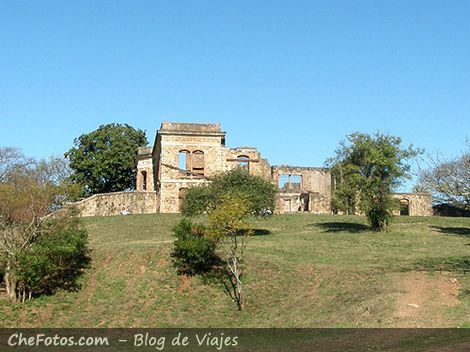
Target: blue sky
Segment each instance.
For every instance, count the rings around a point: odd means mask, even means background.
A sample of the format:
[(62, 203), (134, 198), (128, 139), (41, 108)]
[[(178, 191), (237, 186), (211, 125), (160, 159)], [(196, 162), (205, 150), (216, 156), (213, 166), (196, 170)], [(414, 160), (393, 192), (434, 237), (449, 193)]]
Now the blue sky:
[(227, 144), (257, 146), (272, 164), (286, 163), (320, 167), (333, 152), (340, 138), (353, 131), (373, 132), (378, 130), (403, 137), (403, 141), (450, 156), (462, 151), (466, 135), (470, 137), (470, 1), (390, 0), (356, 1), (231, 1), (227, 0), (209, 1), (21, 1), (5, 0), (0, 3), (0, 146), (19, 146), (28, 155), (39, 157), (62, 153), (72, 146), (73, 138), (109, 122), (125, 122), (147, 131), (149, 140), (153, 142), (155, 132), (161, 121), (220, 122), (228, 135)]

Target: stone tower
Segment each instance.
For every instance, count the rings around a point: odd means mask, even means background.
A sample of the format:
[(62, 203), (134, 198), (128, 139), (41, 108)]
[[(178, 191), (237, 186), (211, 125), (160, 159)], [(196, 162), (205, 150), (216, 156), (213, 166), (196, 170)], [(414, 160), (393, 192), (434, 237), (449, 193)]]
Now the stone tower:
[(179, 211), (181, 200), (189, 187), (206, 182), (208, 178), (225, 169), (225, 132), (221, 131), (220, 124), (200, 124), (163, 122), (157, 134), (153, 152), (153, 163), (156, 182), (156, 189), (159, 195), (159, 208), (162, 213), (175, 213)]

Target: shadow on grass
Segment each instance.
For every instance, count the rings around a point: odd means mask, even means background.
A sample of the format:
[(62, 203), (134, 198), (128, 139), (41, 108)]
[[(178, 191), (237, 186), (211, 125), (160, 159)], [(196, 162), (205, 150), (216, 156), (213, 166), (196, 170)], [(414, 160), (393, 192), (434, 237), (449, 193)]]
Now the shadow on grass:
[(336, 222), (323, 222), (325, 223), (320, 223), (314, 224), (314, 226), (322, 228), (325, 232), (334, 232), (332, 233), (341, 232), (358, 233), (371, 230), (370, 229), (368, 225), (358, 223)]
[(253, 236), (263, 236), (270, 235), (271, 233), (271, 231), (266, 229), (253, 229)]
[[(237, 302), (237, 293), (235, 281), (233, 276), (231, 276), (227, 270), (227, 264), (225, 261), (221, 261), (218, 266), (214, 266), (211, 271), (199, 275), (201, 279), (204, 284), (222, 288), (225, 293), (233, 302)], [(240, 280), (242, 277), (240, 275)]]
[(470, 272), (470, 256), (462, 256), (460, 257), (434, 258), (425, 258), (416, 262), (414, 262), (410, 270), (421, 270), (433, 272), (440, 271), (457, 272), (466, 274)]
[(449, 235), (455, 235), (459, 236), (470, 237), (470, 228), (466, 227), (453, 227), (435, 226), (431, 226), (433, 229), (441, 233)]

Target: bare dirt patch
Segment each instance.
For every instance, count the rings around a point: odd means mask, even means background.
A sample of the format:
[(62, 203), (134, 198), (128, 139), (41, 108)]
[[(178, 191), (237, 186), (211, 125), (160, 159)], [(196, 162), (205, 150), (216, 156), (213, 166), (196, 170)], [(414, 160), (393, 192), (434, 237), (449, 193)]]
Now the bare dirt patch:
[(184, 275), (180, 275), (179, 277), (180, 279), (180, 283), (177, 291), (179, 292), (177, 293), (191, 292), (191, 288), (192, 278), (188, 276)]
[(400, 291), (398, 298), (395, 312), (393, 318), (393, 325), (400, 327), (442, 327), (449, 326), (450, 323), (447, 318), (446, 310), (459, 304), (458, 296), (460, 287), (458, 280), (448, 273), (438, 273), (430, 274), (426, 272), (411, 272), (400, 276), (399, 282), (397, 283)]

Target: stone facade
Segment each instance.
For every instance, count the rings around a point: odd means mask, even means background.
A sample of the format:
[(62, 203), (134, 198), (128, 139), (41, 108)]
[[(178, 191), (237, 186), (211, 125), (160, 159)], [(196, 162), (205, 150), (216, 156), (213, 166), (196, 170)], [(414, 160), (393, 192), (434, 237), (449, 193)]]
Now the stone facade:
[[(122, 192), (106, 195), (97, 195), (78, 203), (84, 215), (110, 215), (119, 214), (123, 208), (129, 208), (129, 213), (175, 213), (179, 212), (181, 203), (187, 189), (209, 182), (211, 178), (220, 173), (236, 168), (245, 168), (250, 174), (259, 176), (276, 184), (279, 190), (277, 197), (277, 213), (306, 212), (317, 214), (331, 214), (332, 178), (328, 169), (318, 167), (272, 166), (261, 155), (257, 148), (251, 147), (230, 148), (225, 145), (226, 135), (219, 124), (200, 124), (163, 122), (156, 135), (154, 146), (138, 148), (137, 155), (136, 192)], [(402, 205), (401, 215), (432, 215), (430, 195), (426, 194), (396, 194)]]
[(157, 133), (152, 158), (156, 184), (156, 190), (160, 195), (160, 201), (159, 208), (161, 213), (179, 213), (180, 203), (186, 189), (205, 183), (211, 177), (222, 171), (227, 170), (226, 160), (225, 133), (221, 131), (220, 125), (215, 124), (162, 123), (161, 129)]
[(431, 194), (426, 193), (396, 193), (392, 196), (400, 201), (400, 209), (395, 212), (395, 215), (424, 216), (431, 216), (433, 215)]
[(278, 185), (279, 190), (276, 210), (278, 213), (297, 212), (311, 212), (317, 214), (326, 214), (331, 213), (331, 193), (332, 185), (330, 172), (325, 168), (285, 166), (272, 166), (272, 179), (274, 183)]
[[(150, 186), (149, 181), (145, 182), (144, 177), (148, 177), (152, 165), (155, 189), (159, 195), (159, 208), (161, 213), (174, 213), (179, 212), (181, 201), (187, 188), (210, 182), (210, 178), (221, 172), (227, 171), (238, 167), (247, 169), (249, 173), (271, 181), (279, 186), (280, 191), (277, 199), (279, 213), (303, 211), (315, 213), (330, 213), (331, 191), (331, 176), (327, 169), (320, 168), (281, 166), (270, 166), (269, 162), (263, 158), (257, 148), (251, 147), (244, 147), (230, 148), (225, 146), (226, 133), (222, 131), (219, 124), (204, 124), (170, 123), (164, 122), (158, 131), (151, 156), (148, 148), (140, 148), (139, 153), (137, 177), (137, 190), (144, 190), (142, 185)], [(287, 185), (280, 179), (293, 175), (301, 178), (301, 183), (292, 188), (292, 184)]]

